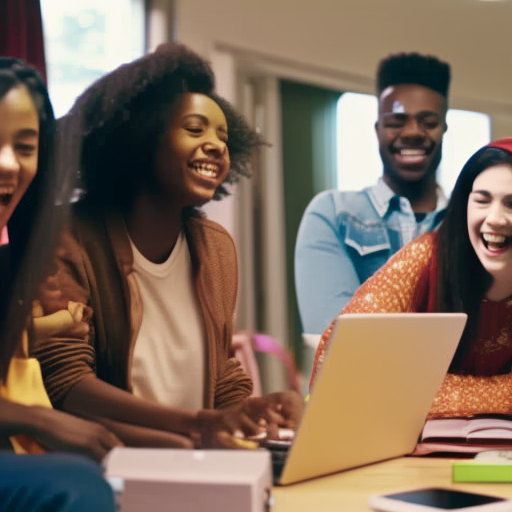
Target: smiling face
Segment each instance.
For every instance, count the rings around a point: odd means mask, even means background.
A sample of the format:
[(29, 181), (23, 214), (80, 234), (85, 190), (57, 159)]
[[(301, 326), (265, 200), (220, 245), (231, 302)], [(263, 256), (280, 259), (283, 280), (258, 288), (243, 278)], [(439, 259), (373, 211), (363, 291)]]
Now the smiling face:
[(505, 164), (500, 164), (488, 168), (477, 176), (473, 183), (473, 187), (468, 199), (467, 212), (469, 238), (477, 256), (485, 270), (492, 276), (493, 281), (487, 295), (491, 300), (500, 300), (512, 294), (512, 166)]
[(6, 225), (13, 212), (36, 175), (38, 159), (39, 121), (37, 111), (27, 89), (23, 86), (18, 86), (9, 90), (0, 100), (0, 229)]
[(376, 131), (379, 143), (379, 149), (384, 168), (384, 179), (392, 189), (398, 192), (403, 182), (419, 182), (425, 179), (435, 179), (435, 173), (441, 158), (442, 137), (446, 129), (446, 100), (438, 93), (428, 88), (418, 85), (407, 84), (389, 87), (382, 92), (379, 98), (379, 114), (376, 126)]
[(184, 93), (172, 113), (164, 137), (157, 150), (156, 165), (156, 184), (167, 201), (171, 201), (179, 208), (202, 205), (212, 199), (216, 189), (225, 179), (228, 174), (230, 163), (227, 145), (228, 131), (226, 119), (220, 107), (209, 97), (196, 93)]

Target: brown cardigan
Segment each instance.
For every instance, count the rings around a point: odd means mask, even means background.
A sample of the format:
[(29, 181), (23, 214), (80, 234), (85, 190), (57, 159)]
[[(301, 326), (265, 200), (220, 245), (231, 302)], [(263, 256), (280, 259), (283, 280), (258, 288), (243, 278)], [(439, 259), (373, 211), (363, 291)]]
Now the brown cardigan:
[[(86, 304), (92, 312), (88, 339), (66, 336), (57, 336), (39, 343), (32, 350), (40, 362), (46, 387), (52, 402), (58, 406), (75, 384), (94, 373), (103, 380), (122, 389), (131, 391), (130, 371), (134, 346), (142, 320), (142, 304), (133, 272), (133, 256), (125, 228), (120, 218), (80, 208), (75, 211), (71, 230), (64, 234), (58, 253), (57, 281), (65, 297)], [(229, 355), (232, 335), (238, 276), (235, 246), (231, 236), (219, 225), (206, 219), (192, 218), (184, 222), (183, 227), (190, 250), (196, 288), (204, 319), (207, 344), (206, 351), (204, 408), (232, 406), (251, 394), (252, 381), (243, 371), (238, 361)]]

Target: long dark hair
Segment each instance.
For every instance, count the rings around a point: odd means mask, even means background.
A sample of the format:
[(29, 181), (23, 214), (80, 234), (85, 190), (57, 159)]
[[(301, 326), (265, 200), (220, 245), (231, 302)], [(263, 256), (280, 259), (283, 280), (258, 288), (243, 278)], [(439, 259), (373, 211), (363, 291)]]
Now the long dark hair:
[(0, 58), (0, 101), (12, 89), (18, 87), (26, 88), (35, 106), (39, 119), (39, 144), (37, 173), (8, 222), (9, 246), (2, 249), (0, 308), (0, 381), (5, 379), (10, 361), (20, 341), (22, 332), (26, 326), (32, 302), (37, 292), (37, 288), (49, 266), (66, 208), (70, 187), (69, 179), (65, 179), (65, 168), (60, 177), (54, 157), (55, 129), (54, 115), (45, 84), (37, 71), (20, 60), (12, 58)]
[(512, 153), (496, 147), (485, 146), (476, 152), (465, 164), (457, 180), (448, 205), (445, 218), (439, 230), (437, 244), (437, 263), (438, 264), (436, 306), (438, 312), (464, 312), (468, 314), (468, 322), (451, 366), (457, 365), (469, 347), (471, 339), (476, 335), (478, 327), (480, 302), (491, 283), (491, 277), (482, 265), (473, 248), (469, 236), (467, 222), (467, 205), (474, 181), (479, 174), (490, 167), (502, 164), (512, 165)]

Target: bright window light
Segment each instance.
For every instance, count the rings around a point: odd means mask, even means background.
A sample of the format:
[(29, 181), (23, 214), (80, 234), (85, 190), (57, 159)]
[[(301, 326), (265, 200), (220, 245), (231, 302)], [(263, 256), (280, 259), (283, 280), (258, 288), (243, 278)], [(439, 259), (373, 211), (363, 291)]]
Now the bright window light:
[[(382, 162), (380, 158), (374, 126), (377, 116), (377, 98), (372, 95), (353, 93), (345, 93), (339, 98), (337, 111), (338, 117), (338, 189), (343, 190), (357, 190), (374, 184), (382, 174)], [(468, 158), (479, 148), (490, 141), (490, 117), (486, 114), (461, 110), (449, 109), (447, 116), (448, 129), (443, 140), (443, 156), (437, 174), (438, 182), (447, 196), (450, 195), (459, 172)]]
[(443, 156), (437, 174), (439, 183), (447, 195), (450, 194), (460, 171), (468, 159), (475, 151), (489, 142), (491, 130), (489, 115), (483, 113), (461, 110), (449, 109), (447, 116), (448, 129), (443, 138)]
[(56, 115), (61, 116), (67, 112), (78, 95), (96, 79), (123, 63), (132, 60), (144, 54), (144, 27), (145, 23), (144, 0), (74, 0), (66, 2), (59, 0), (41, 0), (49, 92)]
[(358, 190), (375, 183), (382, 173), (382, 167), (374, 125), (377, 114), (377, 100), (375, 96), (365, 94), (345, 93), (340, 98), (337, 105), (338, 147), (338, 189), (343, 190)]

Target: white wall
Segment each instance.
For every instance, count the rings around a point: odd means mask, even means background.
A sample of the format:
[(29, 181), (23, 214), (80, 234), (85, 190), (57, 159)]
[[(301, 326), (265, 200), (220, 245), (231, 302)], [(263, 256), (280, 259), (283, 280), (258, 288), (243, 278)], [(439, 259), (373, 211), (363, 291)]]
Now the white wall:
[(510, 63), (512, 4), (508, 2), (484, 2), (476, 0), (261, 0), (176, 0), (174, 24), (177, 38), (204, 55), (210, 55), (215, 47), (234, 48), (258, 55), (274, 66), (293, 67), (299, 76), (302, 72), (316, 75), (320, 83), (354, 81), (353, 91), (371, 92), (376, 65), (379, 59), (391, 52), (404, 51), (417, 51), (434, 54), (451, 63), (453, 76), (451, 96), (453, 107), (481, 110), (500, 117), (493, 135), (504, 136), (512, 133), (512, 69)]

